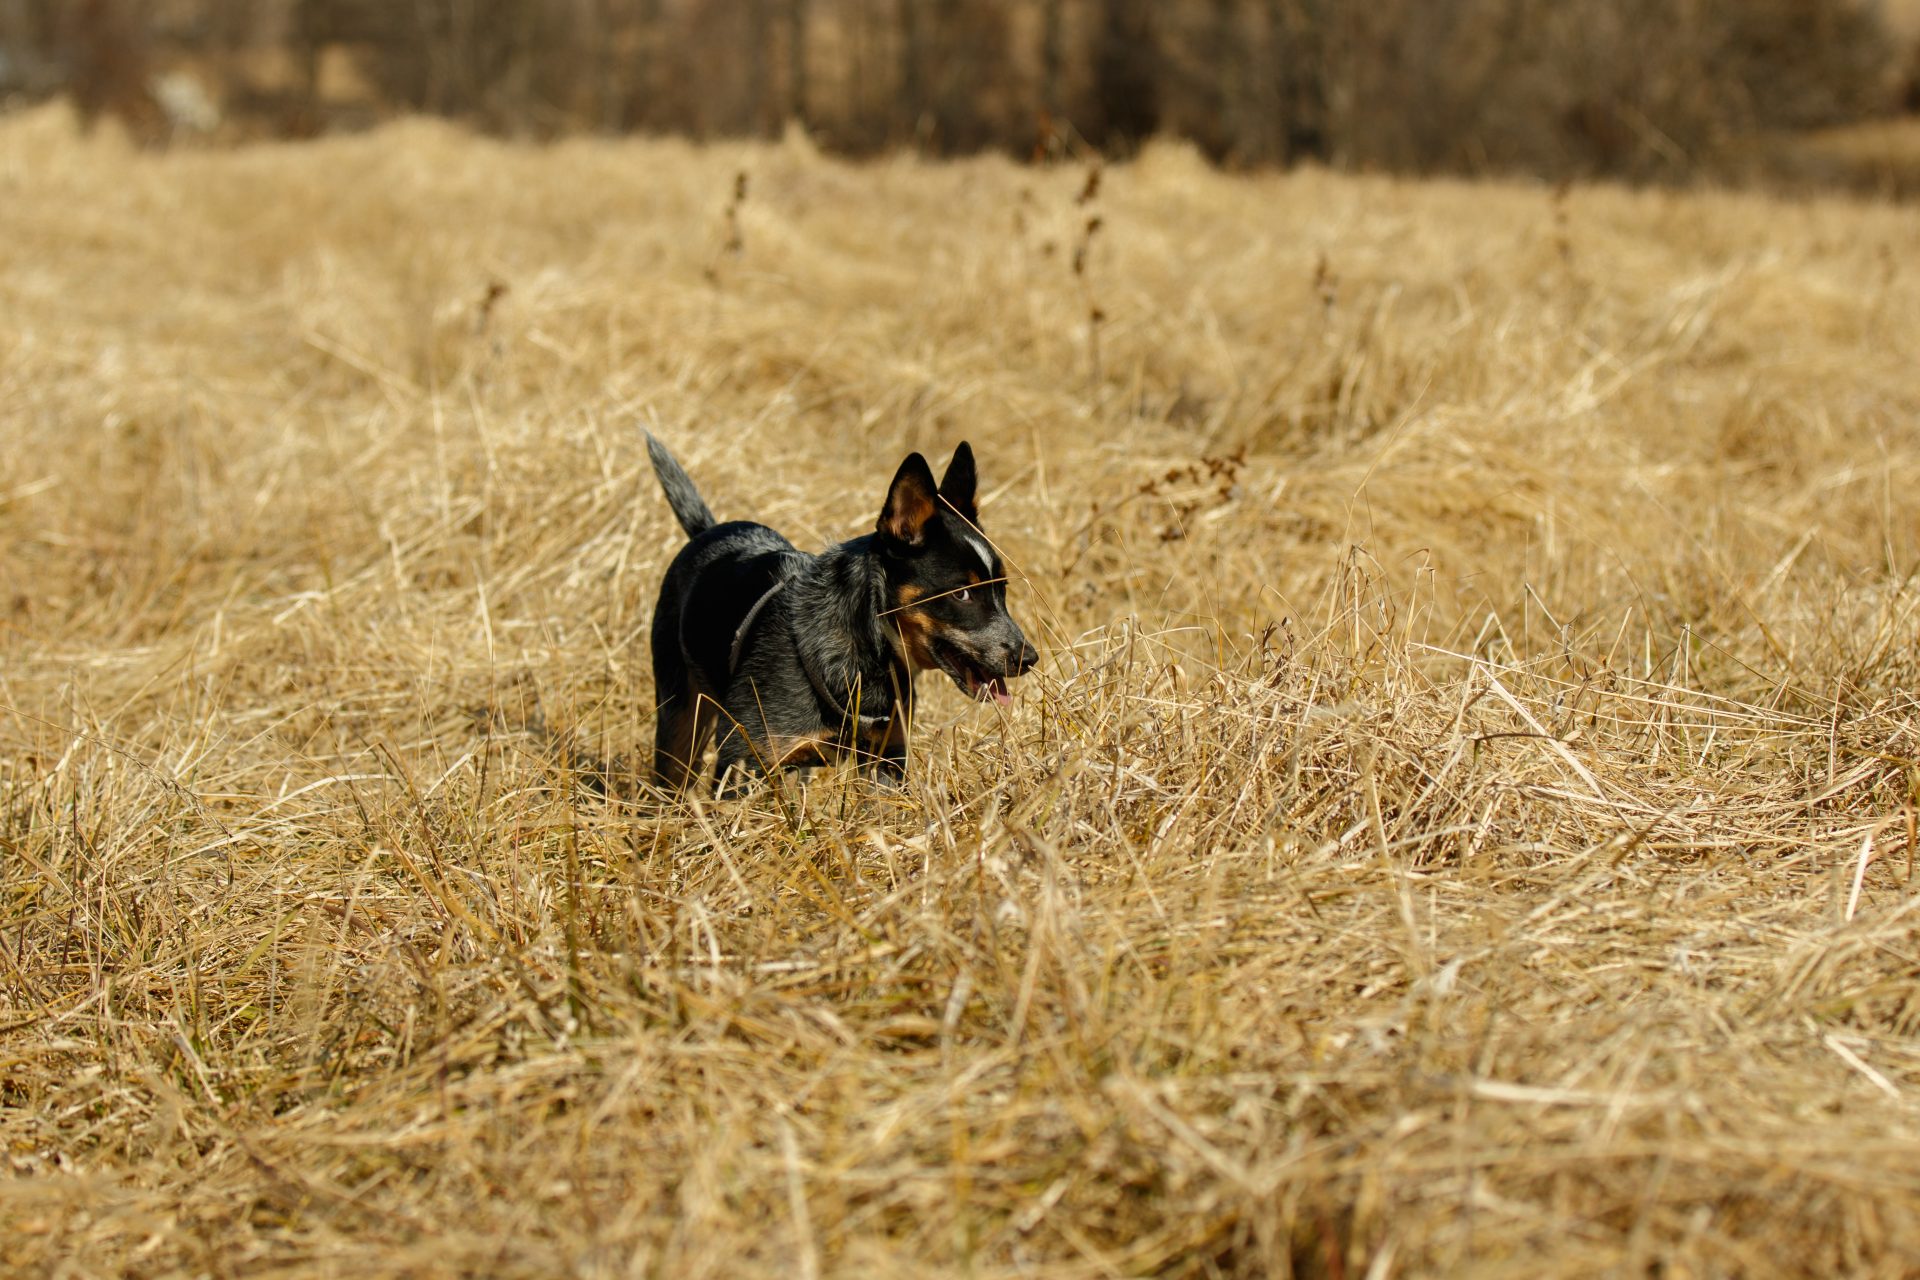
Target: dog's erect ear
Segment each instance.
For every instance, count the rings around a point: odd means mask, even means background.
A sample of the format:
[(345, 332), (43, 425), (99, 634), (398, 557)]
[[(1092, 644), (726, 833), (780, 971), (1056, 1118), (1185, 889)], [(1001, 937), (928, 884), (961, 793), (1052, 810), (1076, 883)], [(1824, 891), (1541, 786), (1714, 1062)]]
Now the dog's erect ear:
[(891, 484), (885, 505), (876, 525), (877, 532), (883, 537), (909, 545), (921, 544), (926, 526), (936, 514), (936, 485), (930, 468), (922, 454), (912, 453), (901, 465)]
[(940, 482), (939, 493), (952, 509), (970, 524), (977, 524), (977, 513), (975, 503), (977, 477), (973, 453), (968, 443), (963, 441), (957, 446), (944, 476)]

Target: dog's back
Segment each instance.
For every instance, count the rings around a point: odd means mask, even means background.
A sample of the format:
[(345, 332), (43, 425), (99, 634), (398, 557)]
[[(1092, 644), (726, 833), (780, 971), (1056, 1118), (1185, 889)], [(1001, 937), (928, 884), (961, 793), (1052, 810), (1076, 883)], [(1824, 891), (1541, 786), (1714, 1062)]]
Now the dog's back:
[(723, 694), (738, 660), (748, 613), (808, 558), (774, 530), (756, 523), (736, 521), (715, 525), (691, 539), (669, 565), (653, 624), (657, 676), (662, 641), (712, 695)]

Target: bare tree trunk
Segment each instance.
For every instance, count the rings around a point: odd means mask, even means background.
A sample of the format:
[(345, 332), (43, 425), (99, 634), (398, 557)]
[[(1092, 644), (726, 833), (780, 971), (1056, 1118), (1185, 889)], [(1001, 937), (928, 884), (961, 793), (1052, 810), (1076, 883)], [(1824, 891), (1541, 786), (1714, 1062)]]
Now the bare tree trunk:
[(128, 0), (84, 0), (71, 19), (65, 34), (71, 96), (84, 129), (90, 131), (102, 116), (117, 116), (140, 146), (159, 146), (167, 140), (168, 123), (148, 84), (150, 69), (143, 13), (134, 12)]
[(1056, 119), (1062, 115), (1061, 101), (1063, 62), (1063, 0), (1042, 0), (1042, 105), (1049, 117)]
[(807, 0), (787, 0), (788, 48), (788, 117), (804, 127), (808, 122), (807, 98), (808, 84), (807, 70), (808, 30)]
[(1213, 145), (1209, 148), (1216, 160), (1245, 152), (1241, 124), (1244, 114), (1243, 54), (1238, 29), (1238, 0), (1213, 0), (1209, 41), (1214, 80), (1214, 100)]
[(1263, 12), (1265, 29), (1264, 53), (1257, 76), (1260, 84), (1259, 102), (1262, 124), (1260, 143), (1262, 161), (1283, 163), (1287, 161), (1286, 129), (1286, 94), (1291, 75), (1288, 59), (1289, 52), (1283, 0), (1264, 0)]
[(750, 0), (747, 16), (748, 28), (748, 62), (747, 71), (750, 81), (748, 134), (761, 137), (768, 133), (772, 114), (771, 105), (773, 100), (769, 80), (769, 56), (772, 31), (770, 0)]
[(1323, 0), (1267, 0), (1269, 103), (1272, 132), (1270, 158), (1286, 163), (1309, 158), (1326, 160), (1329, 148), (1327, 106), (1329, 70), (1328, 14)]
[(584, 44), (594, 69), (594, 80), (587, 105), (588, 117), (599, 131), (611, 133), (619, 130), (621, 126), (618, 86), (619, 77), (614, 55), (616, 17), (613, 11), (614, 0), (589, 0), (587, 16), (583, 19), (585, 30), (575, 29), (574, 36), (577, 45)]
[(1158, 128), (1160, 117), (1160, 52), (1153, 29), (1151, 0), (1106, 0), (1094, 56), (1100, 142), (1104, 144), (1139, 142)]
[(899, 0), (898, 7), (901, 33), (899, 87), (901, 107), (908, 123), (910, 136), (917, 140), (926, 109), (925, 87), (923, 81), (923, 48), (925, 36), (921, 10), (921, 0)]
[(659, 118), (655, 102), (654, 70), (661, 39), (661, 0), (639, 0), (637, 18), (639, 29), (635, 43), (636, 55), (625, 95), (626, 105), (623, 111), (623, 122), (626, 128), (646, 124)]

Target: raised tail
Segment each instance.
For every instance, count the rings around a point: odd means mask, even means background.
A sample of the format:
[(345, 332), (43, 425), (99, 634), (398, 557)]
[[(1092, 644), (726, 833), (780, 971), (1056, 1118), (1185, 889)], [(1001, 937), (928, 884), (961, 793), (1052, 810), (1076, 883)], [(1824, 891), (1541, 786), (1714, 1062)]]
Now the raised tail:
[(690, 538), (698, 535), (715, 526), (717, 522), (682, 466), (650, 432), (646, 432), (648, 453), (654, 470), (675, 516)]

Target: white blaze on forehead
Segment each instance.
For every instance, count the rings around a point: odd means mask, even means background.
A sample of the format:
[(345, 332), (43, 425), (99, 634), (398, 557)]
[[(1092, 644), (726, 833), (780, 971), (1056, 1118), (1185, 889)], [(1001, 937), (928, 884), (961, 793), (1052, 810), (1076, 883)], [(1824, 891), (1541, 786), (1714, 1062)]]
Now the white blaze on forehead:
[(992, 557), (986, 544), (969, 532), (961, 534), (966, 541), (975, 551), (988, 575), (992, 576), (994, 571)]

